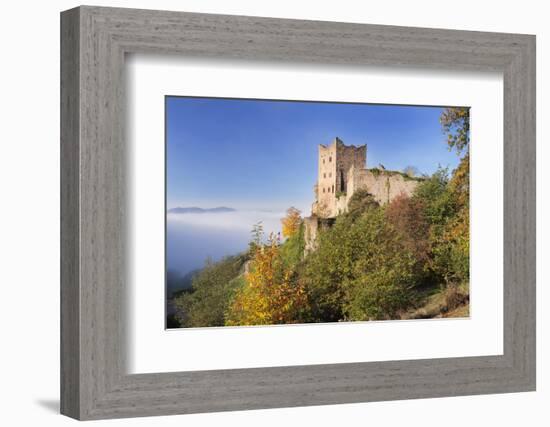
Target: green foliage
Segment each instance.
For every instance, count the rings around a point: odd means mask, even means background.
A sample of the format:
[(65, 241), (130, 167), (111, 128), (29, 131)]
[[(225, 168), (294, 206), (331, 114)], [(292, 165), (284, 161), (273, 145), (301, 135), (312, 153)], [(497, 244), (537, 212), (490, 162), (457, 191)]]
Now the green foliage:
[(365, 212), (370, 209), (379, 207), (378, 203), (370, 193), (366, 190), (357, 190), (350, 199), (348, 205), (348, 210), (346, 216), (353, 221), (363, 214)]
[(231, 298), (235, 290), (243, 283), (239, 276), (247, 259), (243, 254), (226, 258), (216, 263), (208, 261), (206, 265), (193, 279), (191, 292), (184, 293), (174, 300), (174, 305), (178, 314), (177, 319), (182, 326), (189, 327), (222, 326), (226, 323), (224, 316)]
[(453, 204), (453, 212), (441, 227), (437, 228), (432, 235), (434, 259), (434, 268), (443, 278), (446, 284), (457, 284), (469, 282), (469, 255), (470, 249), (469, 240), (469, 156), (468, 153), (461, 161), (449, 182), (447, 191)]
[(168, 329), (180, 328), (182, 326), (175, 314), (170, 314), (167, 316), (166, 327)]
[(362, 240), (358, 229), (348, 226), (353, 223), (350, 215), (343, 215), (337, 219), (336, 223), (330, 229), (319, 232), (317, 250), (307, 256), (302, 272), (301, 280), (305, 285), (307, 291), (313, 318), (317, 321), (324, 321), (328, 322), (341, 320), (344, 316), (343, 306), (345, 299), (345, 293), (344, 284), (353, 278), (354, 265), (361, 253), (362, 247)]
[(447, 107), (441, 115), (440, 120), (443, 132), (447, 135), (447, 143), (450, 150), (455, 149), (459, 155), (460, 153), (469, 146), (469, 137), (470, 121), (469, 108), (463, 107)]
[(361, 237), (361, 255), (354, 264), (350, 280), (345, 284), (346, 292), (344, 310), (347, 320), (391, 319), (395, 317), (399, 311), (404, 309), (412, 303), (412, 297), (411, 289), (416, 283), (416, 278), (414, 272), (415, 259), (412, 252), (406, 248), (401, 234), (387, 221), (382, 208), (369, 210), (356, 221), (352, 226)]
[(304, 234), (305, 232), (305, 227), (302, 221), (299, 226), (297, 232), (290, 237), (281, 245), (280, 250), (281, 257), (283, 262), (286, 267), (291, 268), (295, 268), (302, 260), (304, 256), (305, 242)]
[(317, 250), (306, 258), (302, 273), (302, 279), (306, 287), (314, 321), (358, 320), (375, 319), (390, 317), (411, 302), (410, 286), (414, 284), (414, 258), (402, 243), (402, 236), (385, 220), (384, 211), (367, 192), (357, 192), (350, 202), (348, 213), (340, 216), (331, 228), (321, 233)]
[(452, 197), (447, 187), (449, 181), (447, 168), (439, 168), (431, 177), (425, 180), (417, 186), (415, 193), (413, 197), (421, 201), (424, 206), (424, 211), (426, 218), (431, 225), (443, 225), (448, 217), (452, 215), (454, 211), (454, 206)]

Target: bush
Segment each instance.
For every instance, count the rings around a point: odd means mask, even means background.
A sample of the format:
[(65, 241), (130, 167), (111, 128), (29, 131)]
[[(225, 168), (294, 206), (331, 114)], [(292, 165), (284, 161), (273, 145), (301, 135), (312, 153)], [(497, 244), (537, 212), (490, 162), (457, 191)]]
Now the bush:
[(308, 312), (307, 300), (304, 290), (300, 283), (296, 281), (296, 276), (292, 268), (286, 265), (281, 253), (280, 240), (271, 235), (267, 244), (257, 247), (250, 262), (250, 269), (244, 276), (242, 286), (237, 289), (227, 309), (225, 324), (229, 326), (283, 324), (303, 322)]
[(247, 259), (243, 254), (226, 258), (217, 263), (209, 262), (192, 280), (192, 292), (187, 292), (174, 299), (174, 305), (178, 313), (177, 317), (183, 327), (223, 326), (225, 322), (225, 313), (233, 293), (242, 283), (239, 276)]
[(358, 194), (355, 206), (350, 203), (351, 211), (339, 217), (332, 228), (320, 233), (318, 248), (306, 258), (302, 276), (309, 299), (313, 317), (317, 321), (360, 320), (390, 318), (410, 304), (412, 300), (410, 289), (415, 283), (414, 267), (415, 260), (410, 250), (406, 248), (399, 232), (386, 221), (384, 209), (370, 199), (368, 194)]

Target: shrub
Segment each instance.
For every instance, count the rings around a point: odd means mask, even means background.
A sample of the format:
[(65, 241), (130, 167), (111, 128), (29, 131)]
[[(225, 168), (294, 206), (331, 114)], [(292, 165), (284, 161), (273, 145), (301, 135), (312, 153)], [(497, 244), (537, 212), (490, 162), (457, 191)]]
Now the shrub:
[(304, 321), (304, 317), (307, 312), (307, 299), (303, 288), (296, 280), (293, 270), (286, 265), (281, 255), (279, 239), (271, 235), (267, 244), (257, 247), (250, 264), (250, 271), (244, 275), (243, 284), (235, 293), (227, 309), (225, 324), (230, 326), (245, 325), (284, 324)]
[(223, 326), (225, 322), (225, 313), (234, 290), (242, 284), (238, 277), (247, 259), (243, 254), (226, 258), (216, 263), (209, 261), (203, 269), (192, 280), (192, 292), (187, 292), (174, 299), (174, 305), (178, 314), (178, 319), (183, 327)]

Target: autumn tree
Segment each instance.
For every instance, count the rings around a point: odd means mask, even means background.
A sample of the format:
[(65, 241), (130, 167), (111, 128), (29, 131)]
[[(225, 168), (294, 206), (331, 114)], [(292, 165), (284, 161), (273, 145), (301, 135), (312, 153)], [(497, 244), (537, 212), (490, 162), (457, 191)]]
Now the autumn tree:
[(235, 293), (226, 314), (226, 325), (234, 326), (243, 325), (259, 325), (301, 322), (307, 309), (307, 299), (303, 287), (295, 280), (296, 276), (293, 270), (285, 266), (281, 254), (281, 242), (277, 235), (271, 234), (266, 244), (257, 246), (249, 267), (249, 271), (245, 274), (243, 286)]
[(402, 242), (404, 246), (414, 254), (419, 274), (426, 269), (426, 264), (429, 259), (430, 250), (429, 239), (429, 233), (430, 229), (428, 221), (425, 215), (425, 210), (424, 201), (418, 197), (414, 199), (403, 193), (390, 202), (385, 211), (386, 217), (388, 221), (402, 237)]
[(449, 149), (455, 149), (460, 156), (464, 149), (468, 149), (470, 137), (469, 133), (470, 127), (470, 119), (469, 108), (463, 107), (446, 107), (443, 111), (440, 117), (440, 121), (442, 129), (446, 136)]
[(282, 224), (282, 232), (283, 236), (288, 238), (293, 236), (299, 229), (300, 225), (302, 221), (301, 215), (301, 211), (294, 207), (290, 207), (286, 212), (286, 216), (281, 220)]
[(445, 244), (441, 248), (444, 259), (451, 267), (451, 273), (446, 281), (457, 283), (469, 282), (470, 222), (469, 214), (470, 208), (470, 190), (470, 181), (469, 177), (470, 165), (469, 144), (470, 140), (469, 131), (469, 110), (464, 108), (454, 108), (451, 114), (447, 114), (446, 118), (450, 126), (444, 128), (448, 133), (447, 141), (450, 148), (456, 148), (458, 153), (464, 153), (449, 182), (449, 191), (455, 204), (456, 214), (449, 220), (443, 232), (443, 240)]
[(442, 200), (449, 211), (444, 222), (433, 228), (431, 235), (434, 268), (443, 278), (446, 285), (465, 283), (469, 281), (469, 242), (470, 238), (469, 227), (469, 146), (470, 140), (469, 127), (469, 109), (460, 107), (448, 107), (442, 113), (440, 119), (443, 131), (446, 135), (446, 142), (450, 150), (455, 150), (459, 156), (463, 154), (458, 166), (453, 172), (451, 177), (447, 184)]

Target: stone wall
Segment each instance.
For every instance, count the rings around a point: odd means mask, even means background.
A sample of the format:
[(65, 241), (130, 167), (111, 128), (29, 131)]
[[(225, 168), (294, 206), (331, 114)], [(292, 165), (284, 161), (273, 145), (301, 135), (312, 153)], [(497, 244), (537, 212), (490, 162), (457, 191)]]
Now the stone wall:
[(364, 168), (366, 164), (366, 145), (357, 147), (352, 145), (347, 147), (339, 138), (335, 138), (329, 146), (319, 145), (318, 160), (318, 179), (316, 185), (316, 204), (313, 213), (324, 218), (334, 218), (338, 213), (338, 208), (339, 204), (337, 196), (347, 192), (347, 174), (351, 167), (359, 168)]
[(347, 177), (348, 171), (352, 168), (361, 169), (366, 167), (366, 145), (357, 147), (352, 145), (348, 146), (344, 145), (342, 141), (336, 138), (335, 142), (336, 150), (336, 194), (341, 193), (347, 193)]
[(398, 172), (375, 169), (363, 169), (351, 168), (348, 173), (348, 191), (346, 195), (347, 203), (356, 191), (361, 190), (365, 190), (372, 194), (378, 203), (383, 204), (389, 203), (396, 197), (401, 194), (411, 196), (420, 180), (416, 178), (409, 178)]
[(309, 216), (311, 217), (304, 217), (304, 232), (305, 250), (304, 248), (306, 254), (312, 251), (316, 248), (315, 245), (318, 233), (318, 217), (314, 215)]
[(346, 146), (338, 137), (329, 146), (319, 145), (318, 162), (318, 180), (315, 186), (315, 200), (312, 206), (312, 216), (304, 218), (305, 230), (305, 252), (308, 253), (315, 249), (315, 244), (320, 229), (327, 228), (333, 224), (337, 216), (347, 211), (349, 202), (354, 193), (360, 190), (365, 190), (372, 194), (377, 202), (383, 205), (390, 202), (401, 194), (411, 196), (421, 179), (408, 177), (399, 172), (380, 169), (366, 169), (366, 145), (360, 146)]
[(327, 217), (333, 213), (333, 207), (335, 198), (336, 186), (336, 144), (333, 143), (327, 146), (319, 145), (318, 164), (317, 198), (317, 215)]
[(312, 251), (316, 249), (316, 243), (318, 235), (320, 231), (329, 229), (335, 222), (335, 218), (320, 218), (315, 215), (311, 215), (310, 217), (305, 217), (303, 221), (305, 226), (304, 233), (305, 246), (304, 250), (305, 254), (307, 254)]

